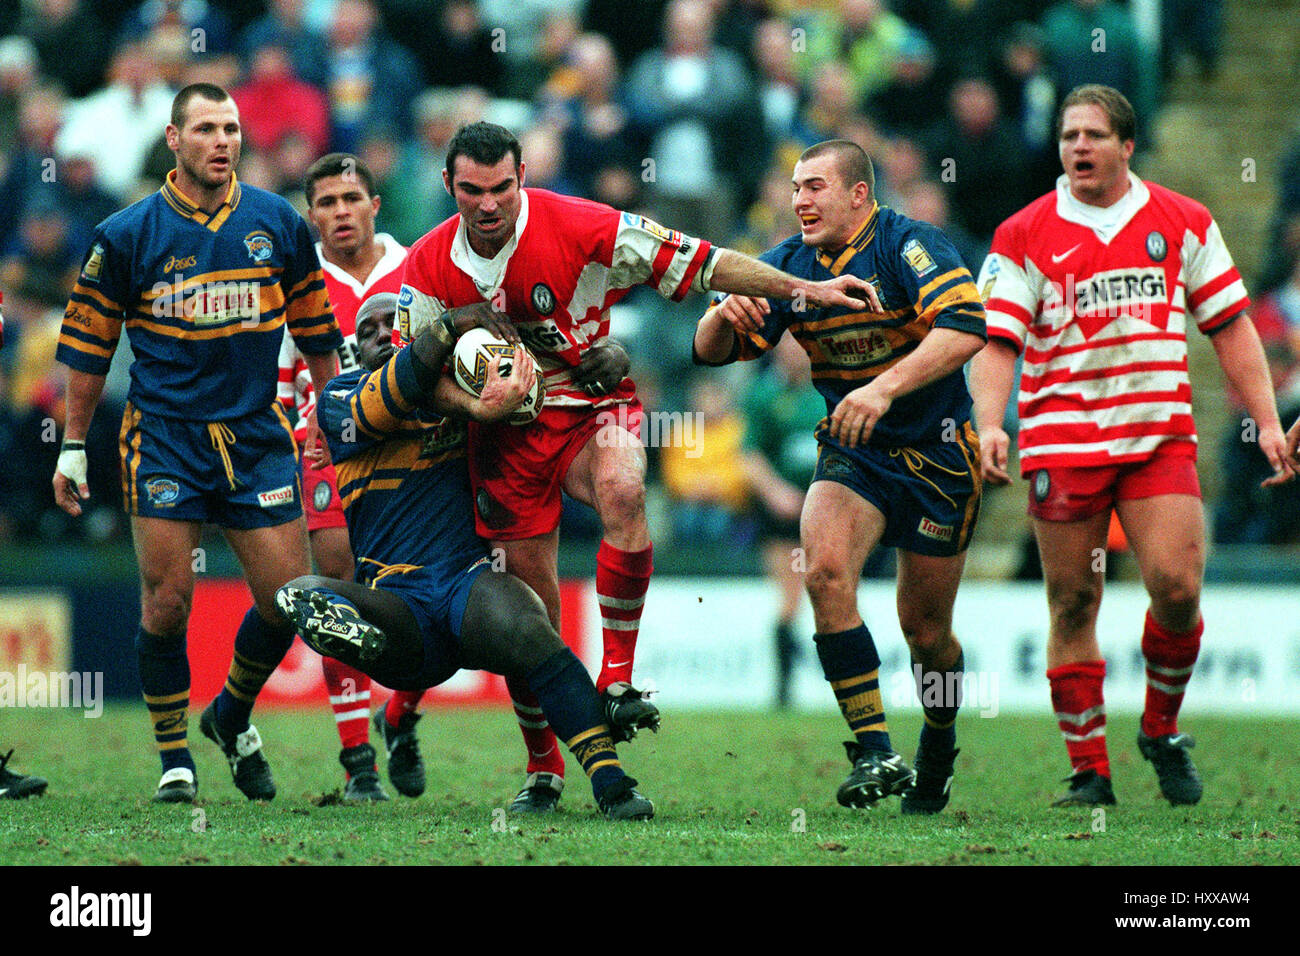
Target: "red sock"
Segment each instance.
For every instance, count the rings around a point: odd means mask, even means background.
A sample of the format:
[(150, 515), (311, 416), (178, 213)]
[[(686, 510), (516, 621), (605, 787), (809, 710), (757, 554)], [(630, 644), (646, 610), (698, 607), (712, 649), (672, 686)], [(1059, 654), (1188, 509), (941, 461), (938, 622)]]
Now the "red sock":
[(1146, 699), (1141, 724), (1143, 734), (1153, 737), (1177, 733), (1177, 717), (1199, 650), (1205, 622), (1201, 619), (1191, 631), (1180, 633), (1167, 630), (1156, 621), (1148, 610), (1145, 620), (1142, 647), (1146, 663)]
[(1092, 770), (1107, 778), (1111, 776), (1106, 748), (1105, 731), (1105, 711), (1103, 697), (1104, 661), (1099, 660), (1064, 665), (1047, 670), (1053, 708), (1065, 742), (1074, 773)]
[(602, 539), (597, 556), (596, 589), (602, 617), (603, 650), (601, 671), (596, 684), (598, 692), (603, 692), (610, 684), (621, 681), (630, 683), (641, 614), (653, 567), (651, 545), (638, 552), (621, 551)]
[(329, 695), (329, 701), (334, 714), (342, 746), (347, 749), (368, 743), (369, 706), (371, 681), (370, 677), (333, 658), (322, 656), (322, 668)]
[(392, 728), (397, 728), (403, 715), (417, 711), (419, 703), (424, 693), (423, 689), (418, 691), (397, 691), (388, 700), (384, 709), (384, 719)]
[(506, 682), (529, 757), (526, 773), (549, 772), (563, 777), (565, 764), (557, 739), (542, 710), (539, 701), (525, 680), (507, 678)]

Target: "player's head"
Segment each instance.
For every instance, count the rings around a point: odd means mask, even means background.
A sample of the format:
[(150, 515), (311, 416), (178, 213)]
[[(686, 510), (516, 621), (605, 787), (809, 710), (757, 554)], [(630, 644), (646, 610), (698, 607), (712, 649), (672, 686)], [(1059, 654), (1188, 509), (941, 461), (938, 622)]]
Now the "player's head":
[(792, 206), (801, 223), (802, 238), (805, 245), (830, 249), (845, 246), (871, 213), (874, 190), (874, 170), (870, 158), (860, 146), (848, 140), (830, 140), (815, 145), (804, 151), (794, 168)]
[(368, 297), (357, 310), (355, 331), (360, 364), (371, 371), (383, 365), (397, 350), (393, 342), (393, 332), (398, 296), (390, 292), (379, 292)]
[(1108, 86), (1090, 84), (1077, 87), (1068, 94), (1062, 104), (1057, 123), (1060, 158), (1073, 195), (1081, 201), (1098, 206), (1109, 206), (1122, 197), (1128, 188), (1129, 161), (1133, 153), (1136, 123), (1134, 110), (1122, 93)]
[(374, 187), (374, 178), (368, 167), (355, 156), (344, 153), (330, 153), (315, 161), (304, 175), (304, 191), (308, 206), (307, 216), (319, 233), (327, 255), (350, 256), (374, 243), (376, 217), (381, 203)]
[(180, 89), (173, 101), (170, 122), (165, 129), (166, 143), (176, 156), (178, 180), (183, 179), (181, 184), (212, 192), (227, 185), (239, 159), (241, 143), (241, 130), (237, 106), (225, 90), (211, 83), (195, 83)]
[(515, 136), (503, 127), (484, 121), (461, 127), (449, 143), (443, 184), (455, 200), (468, 234), (471, 245), (477, 252), (493, 254), (502, 248), (513, 234), (520, 209), (525, 170), (519, 143)]

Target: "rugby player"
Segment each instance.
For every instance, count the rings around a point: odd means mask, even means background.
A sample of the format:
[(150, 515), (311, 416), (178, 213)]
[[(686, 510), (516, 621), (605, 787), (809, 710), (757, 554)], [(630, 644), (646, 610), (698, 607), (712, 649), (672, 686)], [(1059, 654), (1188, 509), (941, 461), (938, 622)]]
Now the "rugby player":
[[(362, 369), (342, 375), (328, 385), (319, 402), (320, 417), (336, 467), (357, 568), (357, 582), (311, 576), (299, 578), (279, 591), (279, 604), (311, 647), (367, 672), (386, 686), (421, 691), (444, 681), (461, 668), (485, 669), (522, 682), (540, 699), (543, 714), (572, 750), (589, 776), (599, 808), (610, 819), (649, 819), (654, 808), (622, 770), (593, 682), (578, 658), (563, 644), (536, 595), (513, 575), (492, 570), (485, 542), (474, 532), (464, 423), (431, 409), (436, 384), (457, 336), (477, 321), (490, 326), (499, 319), (487, 305), (451, 309), (397, 354), (391, 335), (397, 296), (382, 292), (366, 300), (358, 316), (356, 332)], [(507, 378), (500, 375), (500, 357), (493, 358), (482, 395), (466, 406), (482, 422), (501, 418), (519, 406), (535, 380), (535, 366), (527, 352), (519, 352)]]
[(187, 740), (190, 680), (185, 638), (202, 523), (219, 524), (243, 569), (255, 602), (237, 631), (228, 679), (218, 698), (202, 713), (199, 727), (227, 756), (237, 787), (250, 799), (272, 799), (276, 788), (257, 733), (249, 720), (256, 696), (294, 640), (292, 628), (275, 607), (275, 589), (310, 569), (294, 436), (276, 396), (277, 360), (285, 327), (303, 352), (313, 384), (322, 385), (333, 376), (340, 338), (307, 224), (283, 198), (236, 181), (241, 141), (238, 108), (222, 88), (202, 82), (185, 87), (175, 97), (165, 135), (177, 165), (159, 191), (108, 218), (97, 227), (65, 313), (56, 358), (68, 367), (66, 434), (52, 481), (56, 502), (75, 517), (88, 496), (85, 439), (120, 333), (125, 326), (135, 357), (121, 436), (123, 487), (141, 578), (142, 617), (136, 640), (143, 692), (164, 770), (154, 800), (192, 803), (197, 783)]
[[(864, 281), (849, 275), (814, 282), (788, 275), (745, 256), (598, 203), (524, 187), (526, 171), (515, 136), (499, 125), (476, 123), (462, 128), (449, 144), (443, 182), (460, 212), (417, 241), (408, 256), (397, 318), (402, 339), (408, 340), (450, 308), (485, 301), (505, 315), (534, 354), (545, 376), (546, 398), (540, 417), (526, 428), (502, 423), (470, 424), (470, 464), (479, 533), (504, 551), (507, 567), (542, 597), (554, 627), (559, 628), (558, 535), (562, 490), (596, 510), (604, 531), (597, 555), (596, 588), (602, 616), (603, 661), (597, 683), (615, 740), (629, 740), (639, 728), (659, 726), (659, 710), (631, 685), (637, 631), (652, 568), (652, 549), (645, 518), (645, 453), (639, 437), (643, 411), (620, 351), (607, 346), (610, 309), (636, 284), (645, 284), (676, 301), (693, 291), (733, 290), (788, 299), (796, 296), (812, 305), (851, 305), (874, 292)], [(511, 689), (530, 757), (525, 787), (510, 808), (516, 812), (546, 811), (557, 805), (563, 782), (563, 759), (536, 703), (517, 683)], [(438, 393), (447, 402), (455, 401), (455, 384), (445, 380)]]
[[(807, 148), (794, 168), (792, 202), (802, 230), (762, 256), (763, 260), (809, 280), (852, 274), (875, 284), (881, 308), (870, 314), (860, 307), (799, 309), (763, 298), (729, 295), (709, 310), (697, 325), (695, 359), (710, 366), (759, 357), (789, 331), (810, 357), (813, 383), (825, 399), (828, 416), (815, 429), (820, 452), (799, 524), (818, 657), (855, 740), (845, 744), (852, 769), (836, 796), (843, 806), (862, 807), (901, 793), (903, 813), (937, 813), (949, 800), (955, 757), (955, 727), (964, 669), (963, 651), (952, 630), (953, 607), (980, 501), (979, 452), (961, 366), (984, 345), (984, 311), (971, 276), (942, 232), (877, 205), (871, 160), (856, 143), (835, 139)], [(857, 586), (865, 561), (878, 544), (898, 548), (897, 604), (900, 627), (910, 649), (924, 719), (913, 772), (892, 746), (879, 685), (879, 654), (857, 607)]]
[(1047, 656), (1051, 701), (1073, 770), (1057, 806), (1114, 804), (1103, 694), (1104, 662), (1096, 634), (1107, 532), (1113, 508), (1133, 549), (1151, 603), (1142, 627), (1147, 689), (1136, 746), (1154, 768), (1162, 795), (1173, 805), (1196, 804), (1204, 789), (1189, 753), (1195, 740), (1178, 729), (1177, 716), (1197, 658), (1204, 627), (1199, 604), (1206, 556), (1187, 358), (1187, 318), (1208, 338), (1226, 375), (1244, 398), (1260, 450), (1275, 471), (1265, 486), (1293, 478), (1265, 356), (1248, 310), (1248, 294), (1212, 216), (1202, 204), (1134, 175), (1128, 166), (1134, 150), (1135, 114), (1126, 98), (1113, 88), (1086, 84), (1067, 94), (1058, 117), (1059, 153), (1064, 170), (1057, 187), (999, 225), (979, 280), (988, 307), (989, 343), (972, 364), (971, 383), (980, 430), (981, 466), (987, 482), (1008, 484), (1009, 438), (1001, 426), (1018, 353), (1025, 358), (1019, 393), (1021, 474), (1029, 481), (1029, 509), (1042, 561), (1050, 616)]
[[(303, 186), (308, 206), (307, 217), (321, 237), (316, 245), (332, 309), (345, 342), (338, 352), (338, 372), (357, 369), (355, 319), (362, 301), (373, 292), (399, 292), (406, 249), (387, 233), (376, 233), (375, 225), (381, 202), (370, 169), (355, 156), (335, 152), (321, 157), (307, 170)], [(361, 802), (388, 799), (378, 780), (374, 749), (368, 741), (370, 715), (370, 677), (332, 658), (323, 657), (322, 668), (342, 747), (339, 759), (347, 775), (343, 796), (346, 801)], [(326, 577), (352, 580), (353, 560), (333, 466), (314, 459), (309, 448), (303, 450), (301, 476), (308, 533), (315, 566)], [(399, 794), (418, 797), (425, 788), (425, 772), (415, 733), (419, 693), (399, 692), (391, 698), (374, 721), (386, 744), (389, 776)], [(279, 397), (286, 407), (296, 409), (295, 436), (302, 444), (317, 401), (304, 358), (286, 332), (280, 356)]]

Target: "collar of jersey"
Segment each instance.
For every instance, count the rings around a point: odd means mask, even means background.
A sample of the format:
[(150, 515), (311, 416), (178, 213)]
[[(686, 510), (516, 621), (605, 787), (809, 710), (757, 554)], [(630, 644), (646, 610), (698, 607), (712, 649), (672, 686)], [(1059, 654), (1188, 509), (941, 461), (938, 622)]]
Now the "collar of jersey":
[(877, 203), (873, 200), (871, 211), (867, 219), (841, 250), (833, 254), (818, 250), (817, 260), (834, 275), (838, 276), (856, 253), (865, 249), (875, 235), (879, 211)]
[(1103, 243), (1109, 244), (1145, 205), (1151, 196), (1146, 184), (1130, 170), (1128, 174), (1130, 187), (1123, 197), (1110, 207), (1092, 206), (1077, 199), (1069, 192), (1068, 177), (1062, 173), (1057, 182), (1057, 214), (1062, 219), (1091, 229)]
[(527, 190), (521, 190), (521, 204), (514, 235), (493, 258), (487, 259), (479, 255), (470, 248), (465, 220), (461, 217), (450, 253), (452, 262), (472, 279), (484, 299), (489, 299), (502, 284), (506, 267), (521, 238), (529, 217), (529, 198)]
[(359, 297), (364, 296), (367, 289), (376, 281), (392, 272), (404, 259), (408, 250), (387, 233), (377, 233), (375, 239), (385, 246), (385, 252), (364, 281), (358, 281), (341, 267), (327, 260), (324, 255), (323, 244), (319, 241), (314, 245), (323, 270), (335, 279), (349, 288)]
[(218, 208), (211, 215), (198, 207), (175, 186), (175, 169), (168, 173), (162, 186), (160, 192), (167, 204), (182, 217), (193, 220), (213, 232), (217, 232), (238, 205), (241, 193), (239, 184), (233, 170), (227, 194)]

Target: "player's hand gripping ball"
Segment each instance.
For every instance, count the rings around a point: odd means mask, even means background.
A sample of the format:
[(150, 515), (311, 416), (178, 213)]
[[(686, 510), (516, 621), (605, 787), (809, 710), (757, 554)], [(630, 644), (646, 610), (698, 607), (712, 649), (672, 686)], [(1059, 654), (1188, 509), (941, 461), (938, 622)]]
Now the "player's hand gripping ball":
[[(516, 348), (527, 349), (522, 343), (516, 346), (496, 336), (486, 329), (476, 326), (463, 334), (457, 339), (452, 358), (453, 374), (458, 385), (476, 397), (480, 397), (487, 382), (488, 364), (496, 355), (501, 357), (497, 373), (503, 378), (510, 376)], [(537, 368), (533, 385), (523, 402), (506, 420), (510, 424), (527, 424), (536, 419), (542, 408), (545, 390), (542, 370)]]

